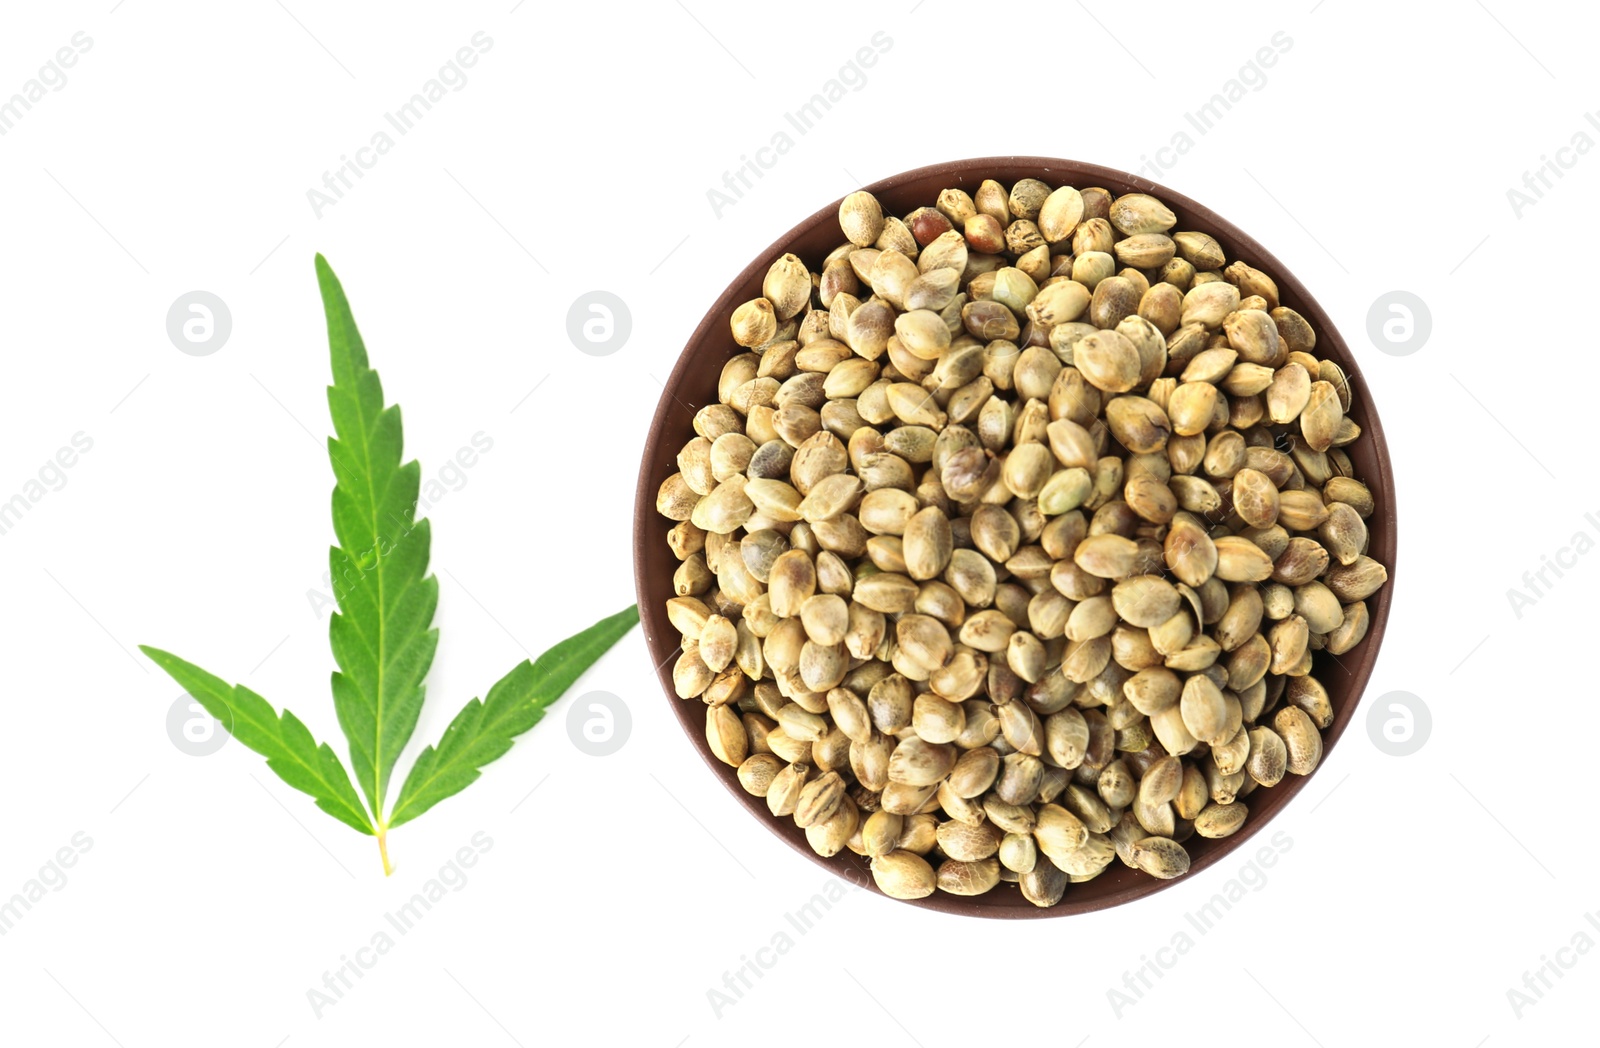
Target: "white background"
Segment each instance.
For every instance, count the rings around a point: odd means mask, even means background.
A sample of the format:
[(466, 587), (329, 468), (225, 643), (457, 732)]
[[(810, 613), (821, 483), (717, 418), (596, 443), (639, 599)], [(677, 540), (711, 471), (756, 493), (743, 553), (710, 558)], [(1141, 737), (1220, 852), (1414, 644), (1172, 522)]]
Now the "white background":
[[(1586, 557), (1517, 618), (1505, 594), (1600, 512), (1594, 485), (1592, 262), (1600, 159), (1584, 157), (1519, 217), (1506, 192), (1582, 129), (1596, 93), (1588, 37), (1570, 6), (1537, 3), (1172, 5), (789, 4), (350, 4), (99, 1), (10, 10), (0, 41), (0, 98), (18, 89), (80, 30), (94, 45), (0, 141), (5, 247), (0, 253), (0, 500), (11, 497), (79, 430), (94, 446), (0, 543), (7, 686), (0, 723), (0, 897), (10, 897), (79, 830), (94, 841), (69, 877), (0, 939), (0, 1015), (8, 1044), (235, 1046), (611, 1043), (670, 1047), (839, 1037), (886, 1046), (1013, 1038), (1072, 1047), (1193, 1030), (1208, 1042), (1357, 1045), (1388, 1021), (1424, 1020), (1431, 1045), (1544, 1044), (1579, 1031), (1600, 981), (1600, 956), (1586, 955), (1518, 1019), (1506, 992), (1583, 930), (1593, 894), (1594, 589), (1600, 558)], [(706, 995), (828, 882), (726, 797), (682, 736), (635, 630), (475, 787), (392, 835), (398, 871), (385, 881), (372, 842), (327, 819), (235, 742), (202, 759), (178, 751), (164, 725), (177, 691), (133, 646), (162, 644), (291, 708), (343, 751), (327, 690), (326, 616), (312, 609), (329, 542), (325, 345), (311, 255), (322, 250), (342, 277), (389, 397), (405, 406), (407, 448), (431, 475), (479, 430), (495, 442), (461, 487), (431, 509), (443, 637), (412, 753), (515, 661), (632, 600), (629, 543), (636, 446), (683, 340), (730, 277), (798, 218), (863, 183), (941, 159), (1007, 153), (1057, 155), (1134, 169), (1182, 130), (1195, 145), (1155, 177), (1228, 215), (1295, 269), (1342, 329), (1383, 412), (1400, 487), (1401, 549), (1390, 634), (1366, 699), (1411, 691), (1432, 709), (1433, 735), (1414, 757), (1386, 757), (1367, 738), (1365, 708), (1314, 781), (1276, 823), (1294, 842), (1269, 877), (1120, 1017), (1106, 996), (1245, 863), (1248, 850), (1144, 903), (1070, 920), (999, 923), (950, 918), (862, 894), (844, 898), (737, 1004), (716, 1015)], [(306, 993), (480, 829), (494, 841), (466, 882), (318, 1019)], [(741, 201), (717, 218), (705, 195), (881, 29), (893, 48)], [(342, 200), (316, 217), (305, 195), (481, 29), (493, 48)], [(622, 352), (595, 358), (573, 348), (564, 319), (575, 296), (598, 287), (627, 301), (634, 327)], [(1368, 306), (1396, 288), (1419, 294), (1432, 310), (1432, 337), (1409, 357), (1380, 352), (1366, 335)], [(168, 306), (196, 288), (226, 300), (234, 332), (214, 356), (182, 355), (165, 334)], [(575, 695), (614, 692), (631, 708), (633, 735), (614, 757), (584, 756), (564, 727)], [(1293, 46), (1207, 135), (1184, 121), (1281, 29)]]

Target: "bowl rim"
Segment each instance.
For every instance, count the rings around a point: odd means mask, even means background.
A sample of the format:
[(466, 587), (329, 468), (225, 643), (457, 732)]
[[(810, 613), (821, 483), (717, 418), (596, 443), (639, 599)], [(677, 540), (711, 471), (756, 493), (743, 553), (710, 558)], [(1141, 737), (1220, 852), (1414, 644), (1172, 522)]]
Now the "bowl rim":
[[(1348, 696), (1322, 734), (1323, 758), (1309, 776), (1288, 776), (1271, 790), (1278, 799), (1264, 816), (1249, 818), (1237, 834), (1211, 841), (1184, 876), (1167, 881), (1139, 874), (1119, 888), (1082, 900), (1071, 884), (1058, 904), (1048, 907), (987, 901), (992, 895), (958, 896), (937, 890), (923, 899), (894, 901), (941, 912), (995, 919), (1027, 919), (1073, 916), (1126, 904), (1187, 882), (1235, 851), (1271, 823), (1324, 767), (1363, 699), (1385, 637), (1395, 584), (1399, 536), (1393, 470), (1380, 414), (1347, 343), (1324, 309), (1288, 267), (1243, 229), (1187, 195), (1141, 176), (1102, 165), (1064, 159), (1029, 156), (990, 156), (934, 163), (894, 174), (860, 188), (880, 197), (909, 182), (943, 176), (947, 185), (969, 185), (980, 178), (1038, 178), (1052, 185), (1102, 186), (1115, 194), (1147, 192), (1173, 208), (1190, 225), (1231, 243), (1230, 261), (1243, 261), (1268, 273), (1278, 285), (1280, 302), (1292, 302), (1317, 333), (1319, 355), (1339, 361), (1364, 414), (1363, 442), (1370, 442), (1377, 474), (1360, 478), (1374, 493), (1385, 530), (1387, 583), (1367, 599), (1370, 628), (1357, 650)], [(832, 874), (880, 895), (863, 859), (846, 850), (829, 859), (820, 856), (768, 812), (762, 799), (744, 792), (733, 768), (714, 758), (703, 736), (701, 704), (677, 698), (668, 664), (680, 648), (677, 634), (666, 622), (664, 607), (654, 607), (649, 598), (651, 575), (671, 555), (663, 541), (665, 520), (655, 512), (655, 498), (661, 479), (651, 467), (668, 418), (674, 409), (690, 410), (674, 393), (696, 364), (696, 349), (720, 334), (726, 340), (726, 322), (746, 286), (820, 223), (836, 219), (842, 196), (796, 223), (756, 256), (724, 287), (686, 341), (664, 385), (643, 444), (635, 493), (633, 544), (635, 587), (646, 644), (665, 698), (693, 747), (732, 796), (771, 833)]]

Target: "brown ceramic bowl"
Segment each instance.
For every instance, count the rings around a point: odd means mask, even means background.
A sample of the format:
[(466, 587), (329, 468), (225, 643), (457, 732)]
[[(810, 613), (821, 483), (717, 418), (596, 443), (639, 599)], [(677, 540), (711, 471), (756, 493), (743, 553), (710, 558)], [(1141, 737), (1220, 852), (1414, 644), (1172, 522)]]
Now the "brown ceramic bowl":
[[(752, 818), (815, 863), (854, 882), (872, 886), (865, 859), (846, 851), (829, 860), (815, 855), (792, 819), (771, 817), (763, 799), (745, 793), (733, 769), (713, 757), (704, 736), (704, 705), (676, 698), (670, 675), (680, 637), (668, 622), (663, 605), (673, 594), (671, 577), (677, 562), (665, 543), (670, 524), (654, 511), (658, 486), (676, 470), (675, 455), (693, 435), (692, 412), (716, 400), (717, 381), (725, 359), (739, 350), (729, 334), (729, 318), (735, 306), (760, 295), (763, 277), (771, 262), (784, 252), (794, 252), (815, 270), (823, 257), (842, 241), (835, 200), (798, 224), (750, 262), (719, 295), (689, 339), (665, 385), (643, 453), (636, 494), (634, 544), (637, 597), (647, 644), (669, 704), (694, 749)], [(1053, 185), (1100, 186), (1114, 193), (1151, 192), (1178, 214), (1177, 229), (1205, 230), (1221, 242), (1229, 260), (1242, 260), (1270, 274), (1279, 285), (1281, 302), (1305, 315), (1318, 334), (1317, 353), (1338, 363), (1349, 377), (1354, 395), (1351, 417), (1362, 427), (1363, 437), (1347, 449), (1360, 478), (1374, 491), (1378, 510), (1369, 521), (1371, 555), (1395, 574), (1396, 508), (1393, 480), (1383, 429), (1358, 365), (1328, 316), (1287, 267), (1232, 223), (1177, 192), (1121, 171), (1073, 161), (1027, 157), (995, 157), (943, 163), (900, 174), (865, 187), (882, 202), (886, 214), (902, 215), (935, 201), (940, 190), (954, 186), (972, 192), (985, 177), (1008, 185), (1029, 176)], [(1161, 881), (1116, 862), (1093, 881), (1069, 885), (1061, 903), (1044, 910), (1027, 902), (1015, 885), (1003, 883), (984, 896), (960, 897), (937, 891), (914, 905), (957, 914), (1002, 918), (1055, 917), (1092, 911), (1144, 898), (1170, 885), (1207, 876), (1204, 871), (1247, 842), (1318, 775), (1286, 777), (1278, 786), (1251, 794), (1249, 818), (1239, 832), (1222, 840), (1193, 837), (1185, 844), (1192, 857), (1191, 872), (1175, 881)], [(1314, 671), (1330, 693), (1337, 714), (1323, 736), (1325, 752), (1333, 750), (1346, 730), (1369, 678), (1385, 633), (1393, 581), (1367, 600), (1372, 621), (1365, 640), (1335, 663), (1318, 652)]]

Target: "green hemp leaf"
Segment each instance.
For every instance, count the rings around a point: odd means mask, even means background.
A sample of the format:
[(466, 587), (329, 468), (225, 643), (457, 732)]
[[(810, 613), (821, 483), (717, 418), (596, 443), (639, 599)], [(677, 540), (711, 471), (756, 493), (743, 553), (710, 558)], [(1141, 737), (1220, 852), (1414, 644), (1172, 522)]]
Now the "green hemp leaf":
[(342, 286), (320, 254), (315, 264), (326, 316), (334, 382), (327, 393), (335, 434), (327, 444), (336, 480), (331, 503), (337, 544), (328, 555), (339, 611), (331, 616), (328, 636), (338, 669), (331, 678), (334, 707), (347, 742), (354, 780), (329, 745), (318, 742), (292, 712), (277, 713), (265, 699), (241, 685), (233, 685), (166, 651), (146, 646), (140, 648), (244, 745), (265, 757), (269, 768), (289, 785), (311, 796), (319, 808), (344, 824), (377, 838), (386, 874), (393, 871), (387, 851), (387, 830), (413, 819), (476, 781), (485, 765), (502, 756), (595, 661), (638, 622), (637, 608), (632, 606), (555, 645), (533, 662), (524, 660), (491, 687), (482, 701), (474, 697), (455, 717), (436, 746), (426, 747), (411, 769), (393, 806), (384, 814), (395, 763), (414, 732), (424, 701), (424, 682), (439, 641), (432, 624), (438, 600), (438, 580), (429, 574), (430, 522), (415, 518), (422, 469), (416, 460), (403, 464), (400, 406), (385, 404), (378, 374), (371, 367)]

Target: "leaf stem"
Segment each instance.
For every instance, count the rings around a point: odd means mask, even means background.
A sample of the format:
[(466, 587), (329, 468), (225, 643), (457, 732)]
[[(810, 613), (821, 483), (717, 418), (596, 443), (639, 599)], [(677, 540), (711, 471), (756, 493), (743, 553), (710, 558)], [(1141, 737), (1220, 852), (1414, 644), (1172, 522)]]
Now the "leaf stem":
[(388, 854), (386, 836), (387, 826), (378, 828), (376, 835), (386, 877), (392, 875), (394, 869)]

